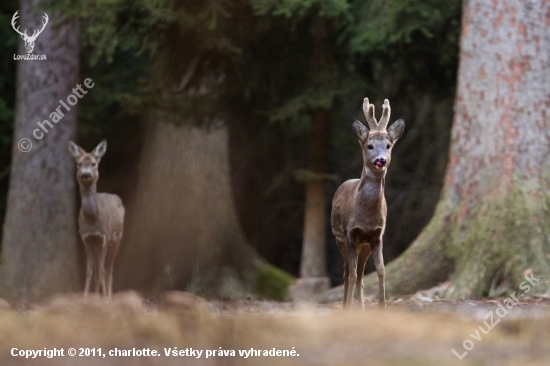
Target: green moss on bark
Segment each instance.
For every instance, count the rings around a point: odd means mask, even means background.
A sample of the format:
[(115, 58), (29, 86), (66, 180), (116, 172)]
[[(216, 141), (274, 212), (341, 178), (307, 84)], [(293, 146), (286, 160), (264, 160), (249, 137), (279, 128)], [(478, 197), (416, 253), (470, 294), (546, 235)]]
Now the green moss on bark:
[(530, 189), (523, 183), (515, 185), (500, 201), (487, 198), (478, 206), (476, 211), (470, 213), (470, 218), (457, 225), (449, 253), (455, 265), (455, 272), (449, 277), (452, 285), (448, 293), (448, 297), (457, 298), (488, 296), (491, 285), (496, 281), (507, 282), (506, 286), (513, 290), (517, 289), (526, 273), (533, 272), (535, 277), (543, 279), (535, 288), (536, 293), (546, 292), (550, 287), (550, 239), (548, 227), (550, 216), (548, 206), (548, 193), (541, 194), (541, 190)]
[[(519, 286), (525, 279), (525, 274), (532, 273), (534, 277), (540, 280), (529, 294), (546, 292), (550, 290), (550, 193), (543, 185), (517, 179), (505, 194), (481, 197), (478, 201), (472, 200), (455, 204), (448, 194), (439, 203), (433, 218), (417, 239), (404, 254), (386, 266), (386, 289), (387, 297), (412, 293), (435, 286), (447, 280), (451, 284), (446, 296), (450, 298), (470, 298), (490, 296), (497, 286), (500, 290), (496, 295), (506, 292), (520, 291)], [(321, 302), (342, 300), (343, 289), (339, 287), (331, 290), (318, 298)], [(378, 291), (376, 272), (365, 277), (365, 292), (374, 294)]]

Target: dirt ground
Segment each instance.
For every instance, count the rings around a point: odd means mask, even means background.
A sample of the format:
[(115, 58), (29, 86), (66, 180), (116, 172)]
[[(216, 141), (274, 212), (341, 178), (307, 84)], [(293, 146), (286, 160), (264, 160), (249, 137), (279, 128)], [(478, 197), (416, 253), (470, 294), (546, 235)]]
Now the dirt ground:
[[(254, 300), (204, 300), (183, 292), (170, 292), (154, 299), (144, 299), (134, 292), (116, 293), (111, 303), (95, 297), (83, 299), (81, 293), (54, 297), (40, 304), (8, 303), (0, 300), (0, 365), (424, 365), (548, 365), (550, 353), (550, 299), (545, 297), (526, 297), (506, 310), (504, 298), (498, 299), (467, 301), (438, 300), (417, 294), (392, 300), (386, 311), (378, 311), (375, 302), (367, 302), (365, 311), (342, 311), (340, 303), (320, 304), (301, 304)], [(72, 347), (76, 352), (76, 356), (69, 356)], [(56, 357), (48, 358), (56, 348)]]

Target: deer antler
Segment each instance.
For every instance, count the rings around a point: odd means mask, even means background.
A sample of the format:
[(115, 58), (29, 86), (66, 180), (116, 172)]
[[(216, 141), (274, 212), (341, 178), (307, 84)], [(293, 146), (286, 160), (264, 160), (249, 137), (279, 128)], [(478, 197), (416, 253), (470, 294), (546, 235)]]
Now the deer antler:
[(11, 22), (12, 28), (19, 34), (23, 37), (28, 37), (27, 33), (26, 35), (26, 29), (24, 33), (20, 31), (19, 30), (19, 25), (16, 29), (16, 19), (19, 18), (18, 11), (16, 11), (16, 12), (13, 16)]
[(386, 130), (386, 128), (388, 124), (391, 112), (391, 110), (388, 99), (385, 99), (384, 102), (383, 107), (383, 111), (382, 116), (379, 122), (379, 129), (382, 130)]
[(382, 117), (381, 117), (380, 121), (376, 121), (374, 110), (374, 105), (369, 103), (369, 99), (365, 97), (363, 105), (363, 110), (371, 132), (377, 131), (384, 132), (386, 131), (386, 128), (389, 121), (391, 111), (388, 99), (384, 100)]
[(369, 99), (368, 98), (364, 98), (363, 106), (363, 110), (370, 130), (376, 130), (378, 127), (378, 123), (375, 118), (374, 109), (374, 105), (369, 103)]

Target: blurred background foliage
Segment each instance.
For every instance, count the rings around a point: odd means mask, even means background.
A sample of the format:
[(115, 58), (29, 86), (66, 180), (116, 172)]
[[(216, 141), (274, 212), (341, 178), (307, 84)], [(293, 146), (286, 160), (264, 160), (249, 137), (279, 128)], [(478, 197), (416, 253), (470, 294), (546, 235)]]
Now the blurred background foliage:
[[(405, 250), (431, 217), (442, 186), (447, 158), (457, 72), (461, 0), (234, 0), (60, 0), (45, 4), (48, 11), (60, 11), (80, 19), (81, 35), (81, 79), (92, 78), (96, 87), (79, 104), (79, 140), (84, 148), (91, 149), (101, 138), (108, 138), (112, 159), (104, 166), (99, 189), (120, 193), (123, 198), (131, 197), (143, 136), (143, 113), (146, 106), (162, 102), (166, 108), (177, 108), (184, 102), (186, 114), (192, 111), (192, 122), (207, 127), (221, 118), (226, 121), (230, 132), (230, 155), (233, 196), (242, 226), (251, 245), (272, 264), (296, 275), (300, 264), (304, 206), (304, 187), (296, 172), (307, 167), (307, 154), (312, 110), (322, 108), (328, 111), (330, 126), (330, 151), (327, 172), (337, 177), (327, 188), (328, 212), (334, 191), (342, 181), (361, 175), (362, 158), (351, 129), (353, 118), (364, 120), (361, 110), (362, 101), (367, 95), (380, 113), (383, 99), (388, 98), (392, 105), (392, 119), (405, 118), (407, 128), (403, 138), (396, 146), (386, 183), (386, 194), (389, 210), (384, 249), (387, 262)], [(0, 3), (0, 214), (4, 216), (13, 127), (16, 33), (11, 29), (10, 20), (17, 7), (17, 1), (7, 0)], [(327, 267), (334, 283), (341, 283), (342, 262), (327, 221)], [(166, 81), (173, 86), (169, 99), (164, 96)]]

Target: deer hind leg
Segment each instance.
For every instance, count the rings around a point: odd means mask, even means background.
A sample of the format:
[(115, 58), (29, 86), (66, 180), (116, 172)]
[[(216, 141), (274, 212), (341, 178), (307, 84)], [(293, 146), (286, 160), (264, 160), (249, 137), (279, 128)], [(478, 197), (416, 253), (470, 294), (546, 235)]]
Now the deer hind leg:
[(384, 281), (385, 273), (385, 269), (382, 251), (383, 246), (381, 237), (376, 244), (372, 249), (373, 253), (373, 258), (375, 266), (377, 271), (379, 283), (379, 308), (384, 309), (386, 308), (385, 301), (385, 285)]
[(342, 241), (337, 239), (337, 245), (342, 255), (344, 263), (343, 277), (344, 281), (344, 291), (343, 304), (343, 308), (347, 308), (347, 295), (349, 288), (348, 284), (349, 270), (349, 265), (347, 257), (348, 256), (347, 251), (347, 247), (345, 243), (345, 241)]
[(107, 295), (108, 299), (112, 297), (113, 275), (114, 259), (118, 250), (119, 244), (119, 240), (111, 243), (108, 252), (107, 250), (106, 265), (106, 277)]
[(348, 308), (352, 309), (351, 308), (353, 297), (354, 286), (357, 280), (357, 271), (358, 253), (353, 241), (348, 239), (347, 253), (348, 263), (348, 280), (347, 282), (348, 290), (345, 294), (345, 302)]
[(94, 257), (93, 248), (89, 245), (85, 244), (86, 264), (86, 279), (84, 292), (84, 296), (87, 297), (89, 292), (90, 285), (94, 274)]
[(95, 293), (98, 293), (100, 284), (99, 277), (99, 267), (100, 249), (100, 245), (96, 244), (92, 244), (94, 245), (90, 245), (92, 254), (92, 256), (93, 278), (94, 289)]
[(359, 254), (357, 270), (356, 290), (360, 306), (364, 311), (364, 300), (363, 295), (364, 285), (363, 280), (366, 263), (371, 253), (371, 249), (369, 245), (361, 245)]

